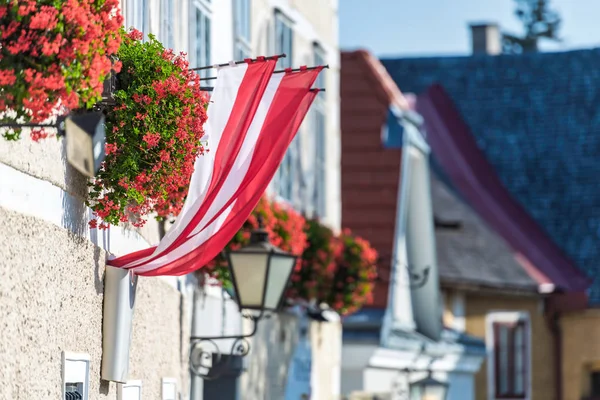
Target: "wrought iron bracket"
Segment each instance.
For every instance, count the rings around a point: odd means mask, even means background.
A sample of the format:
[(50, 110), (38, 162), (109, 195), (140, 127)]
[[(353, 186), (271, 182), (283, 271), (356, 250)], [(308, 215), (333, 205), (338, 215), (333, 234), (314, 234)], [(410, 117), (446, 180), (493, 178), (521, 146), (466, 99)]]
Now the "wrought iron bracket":
[[(222, 376), (224, 372), (228, 371), (234, 358), (244, 357), (249, 354), (251, 347), (250, 343), (248, 339), (256, 334), (258, 322), (263, 316), (264, 312), (261, 311), (258, 316), (243, 315), (243, 317), (251, 320), (253, 324), (251, 332), (244, 334), (220, 336), (190, 336), (190, 354), (189, 359), (190, 365), (190, 369), (193, 374), (206, 380), (212, 380), (217, 379)], [(216, 340), (233, 340), (229, 354), (223, 354), (220, 349)], [(211, 364), (207, 365), (209, 359)]]
[(407, 267), (409, 279), (410, 288), (416, 288), (414, 289), (422, 288), (427, 282), (429, 277), (430, 271), (430, 267), (426, 267), (419, 271), (416, 270), (410, 267)]

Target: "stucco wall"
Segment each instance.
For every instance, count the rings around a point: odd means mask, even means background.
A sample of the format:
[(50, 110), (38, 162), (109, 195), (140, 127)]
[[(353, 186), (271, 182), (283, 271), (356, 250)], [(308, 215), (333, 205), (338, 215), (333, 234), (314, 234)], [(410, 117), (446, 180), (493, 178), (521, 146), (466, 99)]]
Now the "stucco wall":
[[(553, 371), (554, 356), (552, 342), (552, 335), (549, 329), (542, 311), (540, 298), (523, 296), (511, 296), (476, 293), (466, 293), (466, 332), (485, 339), (486, 331), (486, 315), (491, 312), (504, 311), (521, 311), (529, 314), (531, 326), (531, 369), (532, 387), (531, 400), (544, 400), (554, 398), (555, 386)], [(476, 376), (475, 387), (477, 400), (488, 400), (488, 377), (487, 362), (484, 363)]]
[(589, 372), (594, 371), (600, 371), (600, 331), (600, 310), (591, 309), (583, 312), (568, 314), (561, 317), (560, 326), (562, 330), (563, 344), (562, 352), (563, 400), (579, 400), (589, 395)]
[(299, 338), (298, 320), (295, 315), (281, 313), (267, 319), (261, 320), (256, 336), (251, 339), (251, 351), (247, 358), (247, 371), (241, 376), (241, 391), (243, 400), (284, 399), (289, 367), (296, 346)]
[[(116, 399), (116, 386), (100, 380), (100, 365), (102, 353), (102, 326), (103, 280), (105, 252), (91, 243), (47, 222), (0, 208), (0, 225), (2, 229), (2, 245), (0, 251), (0, 324), (2, 331), (0, 338), (0, 381), (4, 383), (0, 388), (0, 399), (60, 399), (62, 379), (61, 351), (88, 353), (91, 358), (90, 385), (90, 399)], [(142, 380), (144, 399), (160, 399), (161, 377), (175, 378), (186, 385), (187, 359), (183, 356), (188, 350), (181, 347), (179, 314), (180, 294), (165, 281), (147, 278), (139, 281), (137, 295), (131, 353), (130, 378)]]
[[(261, 321), (256, 336), (251, 339), (252, 349), (246, 360), (247, 371), (241, 377), (241, 398), (245, 400), (259, 400), (282, 399), (286, 398), (286, 386), (294, 353), (299, 342), (301, 323), (296, 315), (288, 313), (280, 313), (269, 318)], [(340, 391), (341, 351), (341, 324), (337, 322), (320, 323), (316, 322), (310, 322), (307, 331), (311, 348), (311, 398), (317, 400), (331, 400), (338, 399)]]

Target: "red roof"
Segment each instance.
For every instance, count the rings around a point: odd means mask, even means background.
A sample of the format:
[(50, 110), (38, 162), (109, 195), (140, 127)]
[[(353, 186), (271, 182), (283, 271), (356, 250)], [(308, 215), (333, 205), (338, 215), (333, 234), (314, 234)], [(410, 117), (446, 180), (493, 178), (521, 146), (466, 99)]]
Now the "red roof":
[(381, 131), (386, 122), (389, 108), (392, 104), (401, 109), (409, 109), (409, 104), (379, 61), (366, 51), (341, 52), (341, 134), (342, 152), (341, 156), (342, 172), (342, 226), (350, 229), (353, 233), (370, 241), (380, 255), (379, 268), (380, 281), (376, 286), (373, 304), (370, 306), (385, 308), (387, 304), (387, 297), (394, 232), (401, 154), (401, 149), (384, 149), (381, 140)]

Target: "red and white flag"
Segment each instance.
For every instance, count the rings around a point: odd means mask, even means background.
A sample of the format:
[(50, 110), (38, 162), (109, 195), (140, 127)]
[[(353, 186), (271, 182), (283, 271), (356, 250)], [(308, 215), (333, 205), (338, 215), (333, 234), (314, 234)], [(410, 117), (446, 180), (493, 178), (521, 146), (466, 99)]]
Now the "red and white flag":
[(176, 221), (157, 246), (125, 255), (108, 261), (109, 265), (130, 269), (139, 275), (151, 276), (187, 274), (204, 266), (222, 250), (249, 217), (274, 175), (317, 93), (310, 90), (322, 68), (295, 72), (274, 73), (276, 60), (262, 60), (218, 68), (216, 82), (208, 109), (208, 118), (205, 128), (209, 152), (197, 158), (190, 184), (189, 192), (182, 210)]

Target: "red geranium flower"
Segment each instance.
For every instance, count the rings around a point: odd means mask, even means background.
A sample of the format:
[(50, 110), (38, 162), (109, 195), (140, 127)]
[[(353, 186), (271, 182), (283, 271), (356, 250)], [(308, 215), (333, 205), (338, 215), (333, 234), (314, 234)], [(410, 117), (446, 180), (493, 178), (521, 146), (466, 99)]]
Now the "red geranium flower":
[[(6, 113), (2, 118), (9, 121), (42, 122), (50, 117), (63, 112), (62, 108), (88, 108), (100, 101), (104, 82), (112, 67), (111, 57), (117, 52), (121, 41), (119, 30), (123, 20), (119, 12), (119, 0), (90, 1), (86, 0), (55, 0), (51, 1), (13, 0), (0, 5), (0, 99), (0, 113)], [(8, 139), (17, 140), (21, 130), (9, 129), (2, 134)], [(31, 136), (35, 140), (47, 137), (49, 132), (32, 129)], [(23, 65), (18, 70), (15, 65)]]

